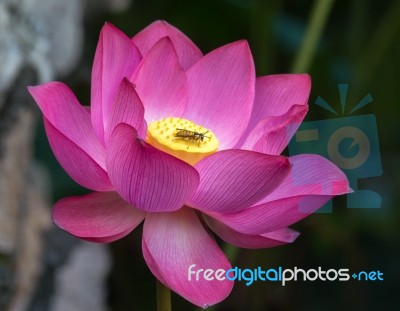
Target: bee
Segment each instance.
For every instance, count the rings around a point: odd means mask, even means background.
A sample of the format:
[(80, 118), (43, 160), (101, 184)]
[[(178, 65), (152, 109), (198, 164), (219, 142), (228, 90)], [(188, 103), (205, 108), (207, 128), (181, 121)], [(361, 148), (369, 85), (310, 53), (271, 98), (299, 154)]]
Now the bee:
[(197, 141), (198, 142), (197, 144), (200, 149), (200, 142), (204, 142), (204, 138), (212, 138), (209, 136), (204, 135), (207, 134), (209, 131), (202, 133), (197, 132), (184, 129), (181, 129), (177, 128), (177, 132), (173, 136), (178, 138), (173, 140), (173, 141), (179, 139), (185, 139), (189, 140), (189, 143), (187, 148), (188, 150), (190, 145), (193, 141)]

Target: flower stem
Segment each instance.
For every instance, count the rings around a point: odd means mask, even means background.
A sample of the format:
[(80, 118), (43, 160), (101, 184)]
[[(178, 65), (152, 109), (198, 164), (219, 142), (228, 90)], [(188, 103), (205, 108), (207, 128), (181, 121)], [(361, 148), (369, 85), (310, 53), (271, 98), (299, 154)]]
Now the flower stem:
[(311, 14), (307, 30), (299, 52), (296, 58), (292, 67), (292, 73), (302, 73), (308, 71), (316, 50), (317, 45), (321, 36), (326, 23), (330, 12), (334, 2), (334, 0), (315, 0), (313, 8)]
[(365, 88), (373, 77), (374, 73), (379, 69), (379, 65), (384, 58), (385, 54), (390, 48), (390, 44), (397, 38), (400, 31), (400, 21), (399, 17), (400, 11), (400, 1), (393, 1), (387, 8), (380, 22), (376, 24), (374, 31), (370, 36), (368, 46), (364, 48), (364, 53), (358, 57), (358, 62), (356, 66), (356, 74), (355, 78), (360, 86), (360, 88)]
[(157, 311), (170, 311), (172, 310), (171, 303), (171, 293), (170, 289), (165, 286), (160, 282), (157, 279)]
[(223, 248), (224, 253), (225, 253), (229, 260), (232, 265), (234, 265), (235, 264), (237, 260), (239, 255), (240, 249), (234, 246), (227, 243), (226, 243)]

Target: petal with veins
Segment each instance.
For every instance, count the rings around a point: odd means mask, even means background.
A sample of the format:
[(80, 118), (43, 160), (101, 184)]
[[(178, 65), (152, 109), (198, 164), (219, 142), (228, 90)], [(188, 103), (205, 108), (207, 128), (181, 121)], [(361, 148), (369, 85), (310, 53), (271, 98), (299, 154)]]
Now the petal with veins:
[(155, 21), (133, 37), (133, 41), (140, 50), (143, 55), (144, 55), (161, 39), (168, 36), (171, 40), (178, 55), (181, 66), (186, 70), (199, 60), (202, 56), (201, 52), (195, 44), (184, 34), (178, 29), (164, 21)]
[(218, 221), (210, 217), (206, 216), (205, 217), (206, 222), (215, 233), (217, 235), (223, 240), (228, 243), (237, 247), (252, 249), (269, 248), (278, 246), (283, 245), (294, 242), (299, 235), (299, 232), (286, 227), (275, 231), (263, 234), (257, 235), (249, 235), (238, 232)]
[(136, 90), (145, 108), (145, 117), (148, 122), (156, 121), (168, 117), (181, 117), (185, 110), (188, 98), (188, 85), (186, 75), (180, 64), (172, 43), (169, 38), (163, 38), (155, 44), (149, 52), (144, 57), (130, 79), (136, 86)]
[(309, 97), (311, 86), (311, 80), (308, 74), (281, 74), (259, 77), (256, 81), (256, 90), (253, 109), (249, 123), (246, 130), (242, 136), (236, 147), (243, 149), (252, 150), (270, 154), (280, 154), (285, 148), (307, 113), (308, 107), (307, 102)]
[(70, 197), (62, 199), (55, 204), (52, 213), (52, 218), (55, 224), (64, 230), (80, 238), (88, 241), (105, 243), (114, 241), (121, 238), (130, 232), (144, 220), (145, 213), (128, 204), (119, 197), (117, 193), (113, 192), (94, 192), (89, 194), (77, 197)]
[(255, 152), (243, 150), (224, 150), (207, 157), (199, 162), (195, 166), (200, 175), (200, 183), (194, 195), (188, 200), (187, 204), (192, 207), (204, 211), (213, 211), (221, 213), (231, 213), (240, 211), (252, 205), (273, 191), (284, 179), (290, 173), (290, 165), (288, 159), (282, 156), (273, 156)]
[(47, 121), (56, 129), (73, 143), (83, 150), (95, 161), (102, 167), (105, 168), (105, 150), (98, 140), (90, 121), (90, 112), (85, 107), (81, 106), (79, 102), (69, 87), (62, 83), (58, 82), (52, 82), (41, 85), (27, 88), (37, 103)]
[(106, 171), (81, 148), (75, 144), (58, 130), (45, 118), (44, 119), (45, 129), (49, 143), (53, 151), (55, 156), (60, 164), (69, 175), (79, 184), (89, 189), (97, 191), (109, 191), (114, 189), (114, 188), (109, 179)]
[(250, 118), (253, 104), (255, 89), (255, 73), (253, 60), (247, 41), (239, 41), (224, 46), (213, 51), (206, 55), (198, 62), (187, 71), (189, 87), (189, 101), (185, 112), (184, 117), (213, 131), (220, 142), (220, 150), (231, 148), (235, 145), (246, 128)]
[(108, 121), (118, 88), (124, 77), (129, 78), (141, 59), (141, 54), (137, 48), (128, 37), (113, 25), (106, 23), (102, 28), (99, 41), (97, 47), (92, 71), (91, 92), (91, 114), (93, 126), (100, 141), (104, 143), (104, 132), (107, 127)]
[(232, 290), (233, 282), (228, 280), (205, 280), (203, 276), (196, 279), (196, 275), (190, 274), (190, 281), (189, 278), (189, 267), (194, 265), (194, 271), (201, 269), (212, 269), (215, 271), (222, 268), (226, 271), (231, 268), (230, 264), (224, 254), (216, 243), (209, 235), (204, 228), (194, 211), (188, 208), (184, 208), (176, 212), (152, 214), (148, 214), (145, 221), (143, 231), (143, 242), (142, 247), (145, 260), (153, 274), (165, 285), (194, 304), (203, 307), (207, 307), (219, 302), (226, 298)]
[(110, 119), (108, 125), (106, 129), (106, 141), (107, 143), (114, 129), (118, 124), (123, 123), (128, 124), (137, 129), (139, 137), (145, 138), (147, 133), (147, 126), (144, 117), (144, 108), (140, 99), (136, 92), (135, 87), (128, 79), (124, 78), (123, 82), (121, 84), (117, 93), (116, 100), (113, 105)]
[(186, 163), (151, 146), (138, 138), (136, 130), (127, 124), (119, 124), (114, 130), (111, 136), (110, 143), (107, 152), (107, 169), (111, 180), (120, 195), (128, 202), (140, 209), (145, 211), (152, 212), (174, 211), (182, 207), (188, 198), (196, 189), (199, 181), (199, 177), (197, 171), (193, 167)]
[(266, 117), (257, 124), (249, 134), (241, 147), (241, 149), (251, 150), (268, 154), (277, 155), (281, 154), (288, 144), (301, 123), (308, 110), (308, 106), (295, 105), (291, 107), (288, 112), (281, 116), (274, 116)]
[(294, 156), (289, 158), (292, 167), (292, 171), (280, 185), (270, 194), (252, 206), (239, 212), (227, 214), (206, 212), (208, 215), (217, 219), (235, 230), (245, 234), (255, 235), (273, 231), (286, 227), (306, 217), (321, 207), (334, 196), (344, 194), (351, 192), (346, 175), (337, 167), (332, 163), (323, 157), (316, 155), (309, 155), (308, 154)]

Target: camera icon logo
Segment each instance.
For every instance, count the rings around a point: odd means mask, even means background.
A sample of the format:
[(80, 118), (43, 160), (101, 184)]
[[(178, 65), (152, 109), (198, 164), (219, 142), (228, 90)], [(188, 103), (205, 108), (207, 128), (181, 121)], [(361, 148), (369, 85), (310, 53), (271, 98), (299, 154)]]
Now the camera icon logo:
[[(367, 115), (347, 116), (324, 120), (306, 122), (302, 123), (289, 144), (289, 154), (292, 155), (306, 153), (318, 154), (330, 160), (343, 170), (347, 176), (354, 192), (347, 195), (347, 208), (379, 208), (381, 205), (381, 198), (379, 194), (371, 190), (365, 189), (358, 189), (358, 183), (359, 179), (374, 177), (382, 175), (382, 167), (380, 153), (376, 119), (374, 115), (368, 113)], [(344, 114), (348, 84), (339, 84), (339, 91), (341, 102), (342, 114)], [(350, 112), (350, 114), (373, 101), (371, 94), (367, 94)], [(319, 96), (314, 103), (337, 115), (340, 115)], [(333, 210), (331, 201), (324, 205), (318, 212), (321, 213), (329, 213)]]

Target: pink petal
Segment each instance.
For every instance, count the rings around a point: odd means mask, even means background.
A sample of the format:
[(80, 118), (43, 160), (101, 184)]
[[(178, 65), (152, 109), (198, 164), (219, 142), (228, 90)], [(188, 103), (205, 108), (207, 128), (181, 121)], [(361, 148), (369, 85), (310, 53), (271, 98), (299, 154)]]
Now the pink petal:
[(64, 84), (57, 82), (52, 82), (42, 85), (28, 88), (44, 115), (44, 122), (49, 142), (56, 157), (67, 173), (79, 184), (87, 188), (98, 191), (105, 191), (113, 189), (105, 169), (105, 148), (100, 144), (94, 131), (90, 119), (90, 112), (80, 104), (70, 89)]
[(136, 89), (145, 107), (145, 118), (149, 121), (155, 121), (167, 117), (181, 117), (185, 109), (188, 98), (188, 90), (186, 74), (179, 63), (178, 58), (170, 38), (166, 37), (157, 42), (145, 56), (130, 80), (132, 80), (136, 86)]
[(81, 105), (72, 92), (65, 84), (58, 82), (52, 82), (33, 87), (27, 87), (30, 93), (37, 103), (47, 121), (56, 129), (68, 139), (79, 147), (91, 157), (96, 162), (103, 168), (105, 168), (105, 149), (99, 142), (91, 124), (90, 117), (90, 112)]
[(202, 57), (201, 51), (196, 47), (192, 41), (179, 30), (173, 26), (164, 21), (156, 21), (137, 34), (132, 40), (139, 49), (144, 56), (161, 38), (166, 37), (170, 38), (178, 55), (179, 60), (181, 65), (185, 70), (192, 66), (196, 62)]
[(274, 231), (291, 225), (309, 215), (322, 206), (334, 196), (344, 194), (351, 192), (347, 178), (343, 172), (332, 163), (324, 158), (316, 155), (297, 155), (289, 158), (292, 165), (292, 171), (276, 190), (255, 205), (240, 212), (231, 214), (207, 213), (235, 230), (242, 233), (251, 235)]
[(197, 281), (195, 275), (191, 275), (191, 280), (189, 280), (188, 270), (191, 265), (195, 265), (194, 270), (203, 269), (215, 269), (213, 270), (223, 269), (226, 271), (231, 268), (227, 259), (215, 241), (211, 238), (202, 225), (195, 212), (187, 208), (184, 208), (176, 212), (152, 214), (148, 214), (145, 221), (143, 231), (143, 255), (152, 273), (165, 285), (189, 301), (196, 305), (204, 308), (220, 302), (228, 296), (231, 291), (233, 286), (233, 282), (228, 280), (206, 280), (200, 276)]
[(184, 115), (186, 119), (189, 119), (213, 131), (216, 135), (220, 142), (220, 150), (229, 148), (235, 145), (246, 128), (250, 119), (254, 96), (255, 88), (255, 74), (252, 56), (248, 45), (246, 41), (239, 41), (234, 43), (226, 45), (211, 52), (204, 57), (187, 71), (189, 87), (189, 100), (186, 111)]
[(257, 78), (256, 85), (256, 93), (253, 112), (252, 119), (256, 121), (254, 125), (264, 117), (267, 116), (279, 116), (285, 114), (293, 105), (306, 105), (310, 94), (311, 86), (311, 80), (309, 74), (281, 74), (279, 75), (270, 75)]
[(124, 201), (114, 192), (95, 192), (83, 196), (66, 198), (62, 199), (55, 204), (52, 213), (53, 222), (62, 229), (82, 239), (91, 241), (104, 243), (114, 241), (126, 235), (142, 222), (145, 216), (144, 212), (138, 210)]
[(173, 211), (182, 207), (187, 199), (195, 190), (199, 182), (199, 177), (197, 172), (192, 166), (149, 145), (138, 138), (136, 130), (127, 124), (121, 124), (116, 126), (111, 136), (107, 156), (107, 167), (110, 179), (123, 199), (142, 210), (152, 212)]
[(137, 129), (139, 136), (145, 138), (147, 133), (147, 127), (146, 123), (144, 119), (144, 108), (141, 101), (136, 92), (134, 85), (125, 78), (124, 79), (121, 84), (117, 93), (116, 100), (113, 106), (110, 119), (108, 125), (106, 129), (106, 141), (107, 143), (114, 129), (118, 124), (123, 123), (128, 124)]
[(308, 109), (307, 101), (309, 97), (311, 86), (311, 81), (309, 75), (305, 74), (281, 74), (261, 77), (257, 78), (256, 85), (256, 91), (253, 110), (249, 124), (241, 139), (237, 145), (239, 147), (247, 140), (244, 146), (240, 148), (274, 154), (279, 154), (286, 146), (302, 121)]
[(292, 168), (291, 174), (287, 176), (283, 183), (272, 193), (259, 202), (260, 203), (270, 202), (284, 198), (302, 195), (327, 195), (334, 196), (349, 193), (350, 189), (347, 177), (336, 165), (325, 158), (321, 156), (313, 154), (303, 154), (290, 157), (289, 158)]
[(266, 117), (258, 123), (255, 127), (249, 134), (241, 147), (241, 149), (251, 150), (264, 153), (275, 155), (281, 154), (288, 144), (304, 118), (308, 110), (308, 106), (294, 105), (288, 112), (281, 116)]
[(92, 122), (96, 133), (101, 141), (104, 142), (104, 132), (107, 127), (108, 119), (111, 114), (112, 105), (114, 101), (119, 85), (124, 77), (130, 77), (133, 71), (141, 59), (141, 55), (139, 51), (129, 38), (114, 26), (106, 22), (102, 29), (95, 56), (92, 72), (91, 96), (92, 116)]
[(264, 234), (258, 235), (247, 235), (234, 230), (220, 222), (210, 217), (205, 217), (207, 223), (214, 232), (223, 240), (228, 243), (238, 247), (245, 248), (253, 249), (264, 248), (269, 248), (278, 246), (293, 242), (299, 236), (299, 232), (296, 231), (289, 228), (283, 228), (279, 230)]
[(109, 191), (114, 189), (114, 188), (109, 179), (106, 171), (86, 152), (59, 131), (45, 118), (43, 118), (48, 139), (55, 156), (60, 164), (71, 177), (75, 181), (82, 186), (95, 191)]
[(280, 156), (274, 156), (243, 150), (225, 150), (216, 153), (204, 159), (194, 166), (200, 174), (200, 183), (194, 195), (188, 200), (188, 204), (193, 207), (201, 210), (214, 211), (222, 213), (230, 213), (239, 211), (250, 206), (258, 201), (274, 190), (284, 179), (290, 171), (290, 165), (287, 158)]
[(126, 236), (131, 232), (132, 232), (134, 228), (133, 229), (129, 228), (127, 230), (117, 234), (111, 236), (103, 237), (97, 237), (79, 238), (87, 241), (97, 243), (110, 243), (118, 240)]

